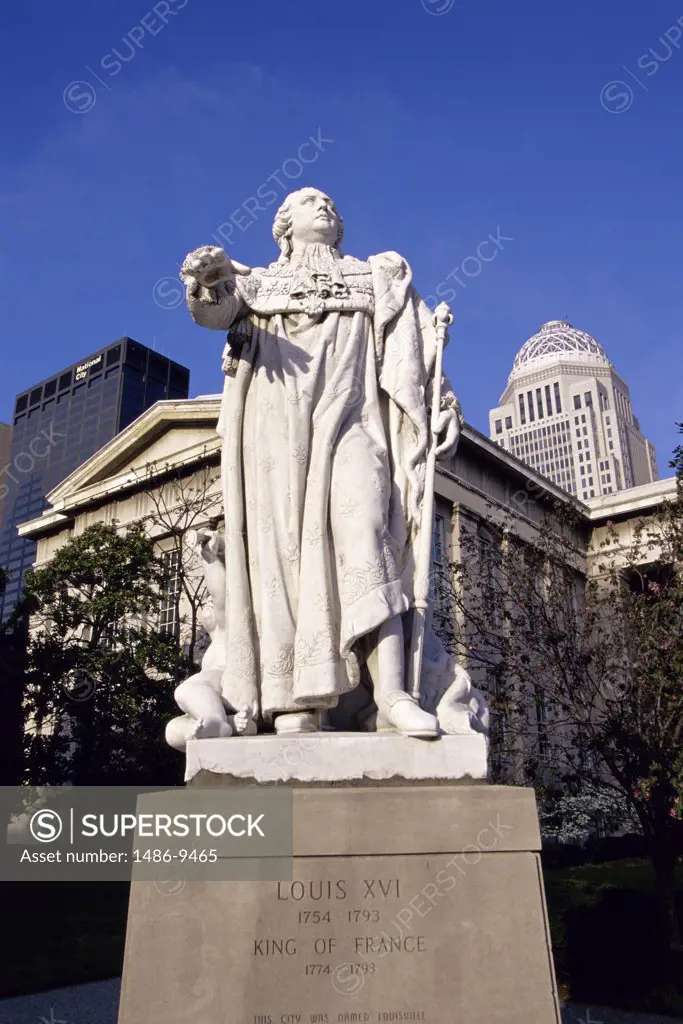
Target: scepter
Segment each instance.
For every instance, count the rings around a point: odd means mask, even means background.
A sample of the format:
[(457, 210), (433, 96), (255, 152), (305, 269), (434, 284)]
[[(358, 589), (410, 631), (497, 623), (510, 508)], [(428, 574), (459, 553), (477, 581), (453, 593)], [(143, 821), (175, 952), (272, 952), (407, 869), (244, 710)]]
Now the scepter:
[(415, 575), (414, 604), (408, 690), (415, 699), (419, 699), (427, 613), (429, 608), (430, 572), (432, 557), (433, 536), (434, 490), (436, 467), (436, 451), (438, 443), (438, 426), (440, 414), (443, 359), (443, 351), (448, 339), (448, 327), (454, 320), (448, 304), (441, 302), (434, 311), (434, 323), (436, 331), (436, 345), (430, 425), (430, 443), (427, 456), (420, 528), (420, 538)]

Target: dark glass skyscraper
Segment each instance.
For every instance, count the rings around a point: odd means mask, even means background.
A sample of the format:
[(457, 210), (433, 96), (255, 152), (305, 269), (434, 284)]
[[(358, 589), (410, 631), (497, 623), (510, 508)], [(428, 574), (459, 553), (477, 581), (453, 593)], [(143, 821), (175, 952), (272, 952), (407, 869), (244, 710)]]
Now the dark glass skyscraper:
[(0, 616), (5, 620), (14, 607), (21, 592), (23, 576), (35, 559), (35, 543), (17, 536), (17, 526), (39, 515), (44, 508), (46, 495), (79, 466), (145, 410), (159, 400), (188, 398), (189, 370), (130, 338), (125, 337), (16, 396), (14, 409), (12, 443), (8, 464), (2, 467), (0, 486), (5, 497), (3, 517), (0, 529), (0, 565), (9, 570), (9, 580), (4, 596), (0, 596)]

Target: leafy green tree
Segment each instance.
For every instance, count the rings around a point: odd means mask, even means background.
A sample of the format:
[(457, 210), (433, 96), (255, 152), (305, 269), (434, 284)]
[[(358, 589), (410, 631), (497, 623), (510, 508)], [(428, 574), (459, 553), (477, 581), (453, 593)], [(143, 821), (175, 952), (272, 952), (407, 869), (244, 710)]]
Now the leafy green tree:
[(96, 523), (59, 549), (49, 563), (28, 574), (24, 590), (31, 617), (25, 699), (27, 781), (33, 784), (164, 784), (179, 781), (177, 758), (165, 745), (163, 723), (174, 714), (173, 691), (178, 658), (174, 638), (158, 630), (158, 605), (165, 574), (150, 540), (139, 525), (121, 534), (114, 524)]
[(474, 670), (486, 674), (493, 715), (493, 763), (501, 781), (531, 781), (540, 790), (541, 804), (554, 793), (576, 797), (599, 793), (604, 806), (626, 803), (625, 826), (635, 816), (643, 833), (655, 872), (661, 937), (665, 949), (681, 949), (681, 932), (676, 910), (675, 873), (683, 835), (683, 452), (679, 447), (674, 459), (678, 482), (677, 497), (661, 507), (658, 513), (631, 524), (630, 535), (609, 522), (586, 576), (580, 563), (587, 539), (583, 523), (566, 502), (544, 512), (537, 506), (537, 529), (521, 541), (509, 517), (491, 509), (487, 523), (460, 536), (460, 559), (441, 574), (438, 583), (442, 603), (451, 602), (453, 614), (441, 620), (445, 643)]

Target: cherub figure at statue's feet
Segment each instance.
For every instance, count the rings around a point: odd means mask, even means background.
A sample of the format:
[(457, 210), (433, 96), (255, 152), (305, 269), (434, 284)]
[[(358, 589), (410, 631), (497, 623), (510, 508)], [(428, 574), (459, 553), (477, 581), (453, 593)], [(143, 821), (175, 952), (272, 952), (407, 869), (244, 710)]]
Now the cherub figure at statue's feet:
[(192, 724), (186, 739), (201, 739), (223, 737), (228, 737), (233, 735), (233, 729), (226, 717), (224, 721), (212, 718), (189, 719)]
[(209, 711), (204, 700), (206, 693), (201, 693), (202, 683), (197, 684), (194, 694), (188, 681), (180, 685), (185, 688), (180, 698), (181, 706), (187, 713), (171, 720), (166, 726), (166, 739), (169, 745), (180, 751), (185, 751), (188, 740), (248, 735), (255, 735), (257, 731), (257, 724), (248, 710), (233, 712), (231, 708), (214, 704)]
[(256, 723), (250, 711), (239, 711), (230, 707), (220, 692), (222, 672), (218, 669), (208, 669), (191, 676), (176, 688), (175, 698), (184, 714), (172, 719), (166, 727), (166, 741), (177, 751), (184, 751), (188, 739), (212, 739), (218, 736), (252, 736), (256, 734)]
[(166, 741), (177, 750), (184, 751), (188, 740), (257, 734), (257, 726), (252, 710), (234, 708), (222, 695), (222, 681), (225, 658), (225, 539), (213, 529), (189, 530), (185, 541), (201, 560), (206, 584), (211, 600), (202, 611), (202, 622), (210, 637), (210, 643), (202, 659), (200, 670), (178, 685), (175, 691), (175, 699), (184, 714), (173, 719), (166, 727)]
[(254, 735), (257, 731), (256, 724), (249, 711), (241, 711), (234, 714), (226, 714), (222, 720), (215, 717), (201, 718), (196, 721), (188, 738), (202, 739), (206, 738), (227, 737), (234, 735)]
[(245, 710), (234, 713), (234, 716), (228, 716), (228, 722), (232, 718), (232, 722), (233, 730), (236, 735), (255, 735), (257, 732), (257, 725), (249, 710)]

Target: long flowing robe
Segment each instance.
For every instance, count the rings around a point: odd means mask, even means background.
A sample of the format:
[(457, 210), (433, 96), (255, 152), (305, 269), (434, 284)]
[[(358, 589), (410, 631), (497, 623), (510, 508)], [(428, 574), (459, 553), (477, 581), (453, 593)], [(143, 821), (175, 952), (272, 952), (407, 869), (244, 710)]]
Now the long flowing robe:
[(223, 697), (234, 709), (257, 708), (266, 719), (276, 712), (331, 707), (359, 682), (364, 643), (383, 622), (411, 608), (428, 435), (428, 412), (437, 340), (431, 313), (412, 287), (410, 267), (398, 254), (389, 251), (362, 262), (319, 246), (211, 289), (188, 287), (188, 304), (196, 323), (230, 332), (226, 378), (218, 430), (224, 439), (222, 475), (225, 512), (227, 645)]

